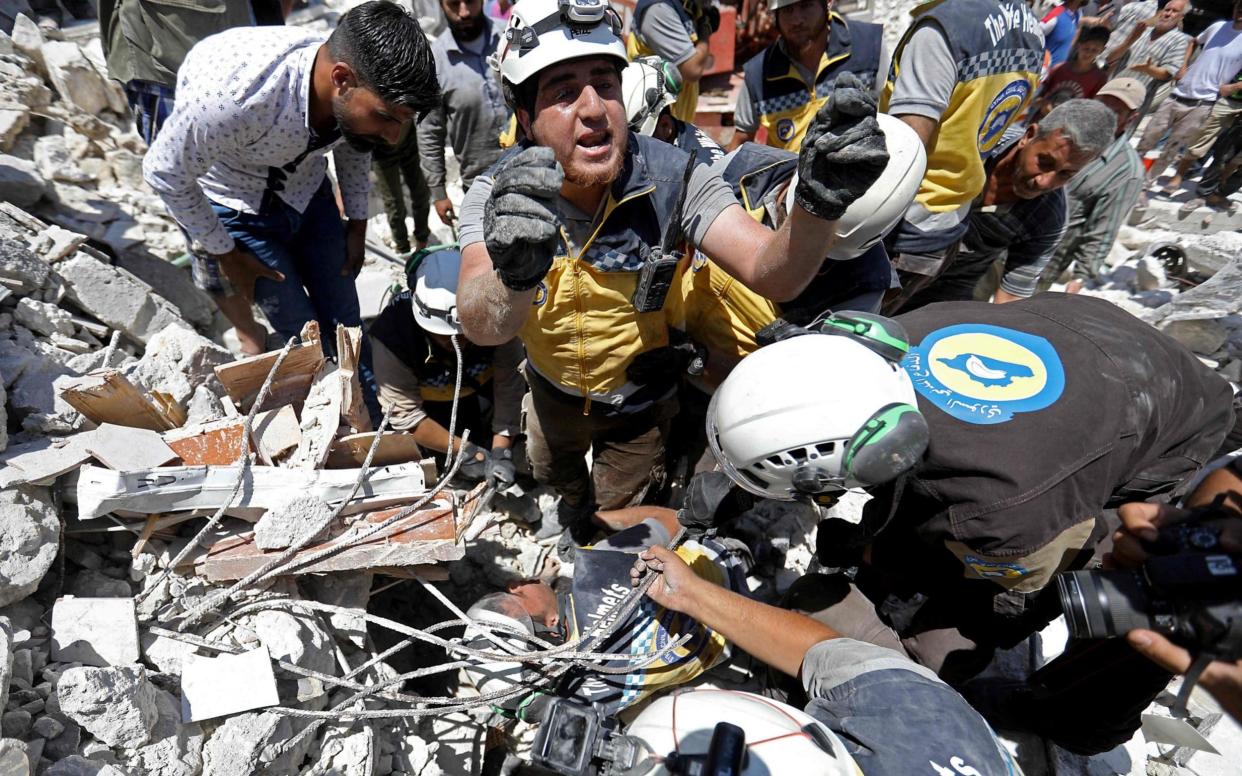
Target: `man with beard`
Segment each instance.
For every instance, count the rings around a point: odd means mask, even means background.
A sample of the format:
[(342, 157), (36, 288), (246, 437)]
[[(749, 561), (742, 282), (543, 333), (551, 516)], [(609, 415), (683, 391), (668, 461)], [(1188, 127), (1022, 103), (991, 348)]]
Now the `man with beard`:
[[(581, 1), (566, 9), (553, 0), (524, 0), (516, 5), (498, 59), (506, 95), (527, 138), (474, 183), (462, 206), (461, 318), (466, 336), (480, 345), (498, 345), (519, 334), (527, 348), (529, 394), (526, 409), (528, 451), (535, 477), (561, 495), (559, 524), (579, 528), (569, 536), (581, 544), (589, 539), (594, 508), (613, 509), (639, 503), (661, 479), (665, 437), (677, 407), (678, 355), (670, 345), (665, 295), (686, 241), (714, 259), (730, 276), (778, 302), (795, 297), (817, 272), (834, 233), (834, 222), (882, 173), (888, 158), (871, 95), (853, 78), (839, 78), (831, 101), (811, 123), (799, 162), (802, 173), (790, 216), (775, 233), (748, 216), (721, 178), (701, 163), (687, 173), (691, 157), (679, 148), (628, 132), (620, 76), (626, 62), (617, 19), (604, 2)], [(594, 465), (590, 474), (584, 458), (589, 449)]]
[(446, 191), (445, 146), (449, 145), (459, 163), (463, 190), (468, 190), (476, 177), (493, 164), (502, 152), (498, 139), (507, 126), (509, 114), (496, 73), (487, 63), (497, 49), (501, 30), (483, 14), (482, 0), (441, 0), (440, 5), (447, 20), (450, 34), (441, 34), (431, 46), (442, 94), (441, 104), (432, 110), (418, 125), (418, 144), (421, 149), (423, 173), (430, 189), (435, 211), (443, 223), (452, 224), (456, 217)]
[(744, 65), (744, 87), (739, 94), (734, 114), (735, 132), (730, 147), (731, 151), (762, 133), (766, 136), (758, 141), (774, 147), (794, 151), (799, 150), (808, 125), (827, 98), (837, 75), (843, 72), (852, 72), (869, 88), (879, 91), (885, 84), (890, 57), (883, 42), (883, 25), (850, 20), (832, 11), (825, 0), (769, 0), (768, 8), (774, 15), (780, 38)]
[[(208, 38), (191, 49), (179, 73), (176, 107), (144, 159), (144, 176), (176, 220), (205, 253), (194, 272), (210, 276), (223, 293), (234, 291), (256, 301), (277, 333), (284, 339), (297, 335), (308, 321), (317, 320), (328, 343), (337, 325), (358, 326), (362, 322), (354, 279), (364, 261), (370, 150), (378, 144), (395, 144), (405, 124), (438, 102), (439, 92), (428, 43), (415, 20), (394, 3), (373, 0), (348, 11), (328, 40), (301, 28), (236, 28)], [(326, 171), (326, 155), (331, 150), (348, 225), (343, 224)], [(376, 409), (368, 346), (364, 340), (362, 377), (369, 404)]]

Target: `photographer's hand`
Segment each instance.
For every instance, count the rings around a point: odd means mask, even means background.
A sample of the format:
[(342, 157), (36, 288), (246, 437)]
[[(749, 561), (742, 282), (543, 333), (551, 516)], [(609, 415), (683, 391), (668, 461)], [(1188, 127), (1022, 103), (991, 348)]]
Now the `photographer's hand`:
[[(1136, 502), (1122, 505), (1118, 511), (1123, 526), (1113, 536), (1114, 545), (1112, 550), (1105, 558), (1105, 565), (1117, 568), (1138, 568), (1148, 559), (1149, 554), (1141, 542), (1155, 542), (1160, 528), (1184, 521), (1191, 515), (1191, 511), (1162, 504)], [(1208, 522), (1221, 528), (1220, 540), (1221, 548), (1230, 553), (1242, 553), (1242, 519), (1223, 519)], [(1192, 503), (1202, 503), (1198, 497), (1205, 486), (1210, 486), (1211, 482), (1205, 481), (1190, 499)]]
[(648, 548), (641, 553), (631, 570), (631, 584), (637, 585), (649, 569), (661, 573), (648, 590), (646, 595), (658, 605), (670, 610), (693, 615), (692, 610), (695, 605), (695, 592), (703, 585), (714, 586), (696, 575), (687, 563), (674, 552), (662, 547), (657, 546)]
[[(1212, 661), (1200, 676), (1199, 684), (1210, 693), (1235, 720), (1242, 720), (1242, 661), (1235, 663), (1220, 661)], [(1174, 673), (1183, 674), (1191, 668), (1192, 656), (1187, 650), (1174, 644), (1162, 635), (1148, 630), (1138, 629), (1128, 632), (1126, 639), (1135, 650), (1156, 664)]]

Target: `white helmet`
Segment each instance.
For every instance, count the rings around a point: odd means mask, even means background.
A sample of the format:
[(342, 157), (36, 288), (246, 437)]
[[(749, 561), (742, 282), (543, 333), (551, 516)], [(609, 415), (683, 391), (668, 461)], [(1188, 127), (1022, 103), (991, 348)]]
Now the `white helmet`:
[(553, 65), (576, 58), (594, 56), (610, 56), (619, 60), (623, 68), (628, 62), (625, 45), (621, 37), (621, 20), (605, 0), (524, 0), (514, 5), (504, 37), (497, 51), (489, 61), (507, 83), (520, 85), (533, 75)]
[(409, 279), (414, 317), (419, 326), (425, 331), (446, 336), (460, 333), (462, 329), (458, 315), (456, 292), (461, 259), (460, 251), (455, 248), (446, 248), (426, 254), (414, 269), (413, 277)]
[[(861, 772), (843, 744), (828, 728), (809, 715), (791, 706), (749, 693), (714, 689), (702, 689), (663, 697), (651, 703), (625, 730), (626, 737), (641, 739), (656, 757), (663, 758), (674, 752), (681, 757), (707, 754), (717, 724), (724, 722), (741, 728), (745, 735), (746, 753), (739, 776), (794, 774), (801, 776), (856, 776)], [(666, 775), (669, 771), (662, 762), (646, 776)]]
[[(830, 318), (824, 329), (832, 334), (809, 333), (764, 346), (742, 360), (716, 391), (708, 408), (707, 439), (719, 464), (735, 483), (758, 496), (785, 500), (846, 489), (882, 484), (914, 465), (921, 457), (928, 440), (926, 421), (918, 411), (915, 391), (898, 358), (880, 354), (891, 349), (885, 328), (900, 330), (899, 323), (878, 317), (852, 313)], [(869, 342), (878, 332), (862, 333), (879, 321), (879, 342)]]
[(676, 102), (681, 88), (681, 83), (675, 69), (662, 59), (653, 56), (638, 59), (630, 63), (623, 72), (622, 87), (627, 120), (630, 127), (635, 133), (652, 136), (663, 110)]
[[(852, 203), (835, 225), (836, 239), (826, 255), (830, 260), (847, 260), (860, 256), (872, 247), (897, 224), (916, 195), (927, 166), (926, 150), (916, 132), (903, 121), (887, 114), (879, 113), (876, 118), (885, 137), (889, 160), (885, 170), (865, 194)], [(797, 180), (796, 174), (788, 189), (786, 204), (788, 209), (793, 208), (793, 195)]]

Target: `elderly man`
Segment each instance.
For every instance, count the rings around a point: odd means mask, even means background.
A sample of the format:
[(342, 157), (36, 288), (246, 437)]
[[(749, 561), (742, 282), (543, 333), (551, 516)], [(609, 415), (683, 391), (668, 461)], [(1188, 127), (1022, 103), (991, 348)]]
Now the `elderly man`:
[(1096, 100), (1114, 112), (1117, 120), (1116, 139), (1097, 159), (1082, 170), (1065, 189), (1069, 202), (1068, 222), (1061, 243), (1040, 280), (1038, 289), (1047, 290), (1073, 262), (1074, 267), (1073, 279), (1066, 290), (1076, 294), (1087, 281), (1097, 278), (1120, 229), (1143, 189), (1145, 174), (1141, 159), (1129, 142), (1129, 132), (1147, 95), (1141, 82), (1132, 78), (1117, 78), (1106, 84), (1096, 96)]
[[(988, 180), (968, 219), (968, 229), (960, 244), (954, 264), (900, 309), (909, 310), (937, 301), (967, 300), (975, 297), (976, 287), (997, 262), (1003, 263), (1002, 277), (995, 291), (995, 302), (1007, 302), (1033, 295), (1036, 283), (1060, 241), (1066, 222), (1067, 201), (1063, 187), (1085, 166), (1096, 159), (1114, 139), (1115, 115), (1107, 107), (1093, 100), (1074, 99), (1061, 104), (1037, 124), (1030, 125), (1023, 133), (1012, 129), (1000, 143), (988, 165)], [(992, 296), (990, 288), (981, 296)]]
[(569, 17), (554, 0), (524, 0), (516, 5), (499, 59), (505, 89), (527, 140), (476, 181), (462, 206), (461, 318), (466, 336), (480, 345), (497, 345), (520, 333), (528, 354), (527, 450), (537, 479), (553, 486), (562, 497), (562, 523), (590, 530), (589, 517), (596, 510), (637, 504), (662, 477), (663, 446), (676, 405), (677, 373), (670, 369), (639, 376), (630, 370), (638, 357), (670, 345), (665, 303), (681, 254), (665, 255), (662, 247), (687, 241), (757, 292), (779, 301), (795, 297), (815, 275), (833, 238), (835, 221), (876, 181), (889, 159), (872, 100), (855, 79), (839, 78), (833, 99), (813, 123), (799, 160), (803, 171), (790, 217), (778, 231), (769, 230), (748, 216), (726, 184), (703, 164), (684, 175), (692, 157), (674, 146), (628, 132), (620, 76), (626, 63), (616, 21), (604, 3), (581, 2)]
[[(196, 273), (210, 278), (221, 296), (234, 289), (244, 297), (256, 300), (277, 333), (285, 339), (298, 335), (305, 323), (316, 319), (326, 336), (340, 324), (359, 327), (361, 319), (354, 279), (364, 260), (370, 149), (380, 143), (394, 144), (405, 125), (439, 98), (429, 46), (416, 21), (395, 4), (373, 0), (347, 11), (328, 40), (299, 28), (236, 28), (210, 37), (191, 50), (179, 74), (176, 107), (144, 159), (144, 176), (185, 231), (205, 249), (206, 258), (196, 258)], [(326, 168), (331, 151), (348, 225), (343, 224)], [(374, 384), (369, 365), (369, 346), (365, 345), (362, 377), (374, 411)]]
[(1128, 37), (1107, 55), (1106, 69), (1111, 69), (1114, 75), (1137, 78), (1151, 92), (1158, 84), (1173, 79), (1186, 63), (1192, 38), (1180, 31), (1179, 27), (1190, 5), (1189, 0), (1170, 0), (1152, 16), (1136, 23)]

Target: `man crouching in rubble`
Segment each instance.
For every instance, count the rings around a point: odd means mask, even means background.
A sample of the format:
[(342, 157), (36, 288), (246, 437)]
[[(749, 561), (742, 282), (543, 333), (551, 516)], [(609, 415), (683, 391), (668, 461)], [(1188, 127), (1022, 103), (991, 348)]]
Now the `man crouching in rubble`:
[(701, 165), (684, 177), (690, 156), (678, 148), (628, 132), (620, 72), (627, 64), (618, 18), (603, 0), (522, 0), (515, 8), (497, 58), (506, 96), (527, 139), (474, 182), (461, 207), (461, 318), (466, 337), (481, 345), (500, 345), (518, 334), (526, 347), (530, 390), (526, 415), (528, 452), (535, 478), (561, 495), (558, 520), (576, 543), (590, 541), (592, 513), (636, 504), (658, 489), (670, 419), (676, 412), (677, 373), (666, 369), (639, 382), (627, 373), (638, 356), (670, 346), (663, 303), (685, 241), (700, 249), (741, 282), (775, 300), (795, 296), (819, 270), (837, 218), (876, 181), (888, 159), (871, 96), (843, 82), (811, 125), (799, 159), (805, 173), (797, 186), (792, 215), (779, 230), (771, 231), (750, 218), (723, 181)]

